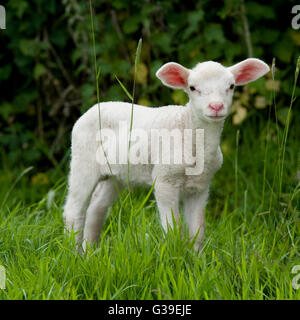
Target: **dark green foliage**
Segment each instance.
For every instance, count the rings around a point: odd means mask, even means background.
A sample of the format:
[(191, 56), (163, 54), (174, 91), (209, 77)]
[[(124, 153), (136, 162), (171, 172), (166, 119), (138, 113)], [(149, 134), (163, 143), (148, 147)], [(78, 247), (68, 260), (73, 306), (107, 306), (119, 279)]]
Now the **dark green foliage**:
[[(271, 65), (273, 57), (276, 57), (276, 77), (279, 81), (278, 108), (287, 107), (291, 90), (296, 59), (299, 54), (300, 33), (291, 27), (293, 1), (280, 0), (270, 1), (245, 1), (245, 16), (241, 9), (243, 4), (240, 0), (212, 1), (161, 1), (102, 0), (93, 2), (96, 44), (97, 64), (101, 70), (100, 89), (100, 101), (113, 100), (129, 100), (116, 80), (115, 74), (130, 91), (132, 90), (134, 57), (138, 39), (143, 37), (143, 47), (137, 77), (136, 101), (151, 106), (186, 103), (185, 95), (181, 92), (174, 92), (162, 86), (155, 76), (156, 70), (166, 61), (176, 61), (188, 67), (193, 67), (198, 61), (215, 60), (229, 65), (245, 58), (253, 51), (253, 56), (263, 59)], [(96, 91), (94, 78), (89, 5), (87, 1), (63, 0), (10, 0), (5, 4), (7, 15), (7, 30), (0, 30), (0, 84), (1, 88), (0, 107), (0, 143), (10, 164), (14, 166), (21, 161), (25, 166), (35, 164), (42, 170), (61, 161), (69, 144), (70, 130), (79, 115), (96, 102)], [(255, 96), (266, 96), (265, 106), (271, 102), (271, 92), (266, 89), (266, 79), (252, 85), (248, 97), (242, 104), (249, 111), (248, 115), (267, 118), (268, 114), (267, 109), (259, 110), (254, 108)], [(245, 34), (245, 21), (249, 26), (251, 38), (248, 44)], [(286, 108), (277, 115), (285, 120)], [(299, 87), (295, 93), (299, 95)]]

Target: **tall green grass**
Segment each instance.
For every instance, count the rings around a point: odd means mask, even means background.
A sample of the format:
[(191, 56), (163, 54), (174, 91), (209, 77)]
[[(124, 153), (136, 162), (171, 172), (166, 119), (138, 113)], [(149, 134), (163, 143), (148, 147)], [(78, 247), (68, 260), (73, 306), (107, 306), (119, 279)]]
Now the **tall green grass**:
[[(99, 246), (88, 251), (87, 255), (81, 256), (75, 250), (74, 238), (65, 237), (63, 230), (62, 207), (65, 195), (65, 183), (60, 182), (52, 188), (52, 193), (45, 194), (41, 200), (29, 203), (17, 200), (15, 195), (11, 194), (7, 199), (0, 214), (0, 262), (7, 270), (7, 288), (0, 291), (0, 299), (300, 299), (300, 290), (292, 289), (292, 266), (299, 264), (299, 200), (295, 196), (295, 184), (290, 177), (296, 163), (294, 157), (299, 152), (291, 147), (295, 132), (291, 131), (287, 143), (289, 154), (286, 160), (289, 167), (283, 188), (289, 197), (271, 212), (261, 211), (261, 191), (258, 187), (262, 181), (263, 158), (264, 152), (263, 143), (258, 143), (250, 123), (241, 130), (241, 138), (247, 137), (247, 141), (239, 146), (238, 194), (235, 198), (234, 175), (234, 152), (235, 134), (231, 135), (233, 151), (225, 156), (224, 166), (214, 179), (210, 199), (206, 213), (207, 230), (204, 248), (200, 254), (196, 253), (186, 237), (182, 238), (178, 228), (163, 238), (155, 203), (152, 196), (143, 204), (148, 191), (141, 189), (134, 191), (132, 202), (128, 201), (127, 193), (122, 194), (122, 202), (115, 203), (101, 235)], [(272, 142), (266, 159), (270, 164), (267, 173), (267, 183), (272, 180), (272, 171), (275, 167), (271, 160), (276, 153)], [(19, 183), (14, 190), (25, 194), (28, 190), (28, 185)], [(7, 180), (0, 191), (9, 189), (11, 181)], [(36, 187), (36, 199), (40, 198), (39, 191)], [(266, 189), (266, 198), (272, 194)], [(257, 153), (253, 156), (254, 145)]]

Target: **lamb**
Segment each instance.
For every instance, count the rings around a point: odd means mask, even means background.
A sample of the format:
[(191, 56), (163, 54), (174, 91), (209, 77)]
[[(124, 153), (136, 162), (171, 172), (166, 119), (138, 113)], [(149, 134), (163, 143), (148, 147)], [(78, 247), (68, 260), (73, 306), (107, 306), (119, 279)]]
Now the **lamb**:
[[(106, 218), (108, 208), (113, 204), (119, 193), (127, 184), (131, 186), (141, 184), (150, 186), (154, 184), (154, 192), (162, 226), (165, 231), (174, 227), (173, 222), (178, 223), (180, 211), (180, 200), (184, 205), (184, 213), (190, 238), (194, 240), (195, 248), (199, 248), (204, 237), (205, 222), (204, 211), (209, 194), (209, 188), (211, 180), (215, 173), (222, 165), (223, 158), (220, 146), (220, 139), (225, 119), (230, 112), (235, 85), (243, 85), (253, 81), (264, 75), (270, 70), (267, 64), (258, 59), (250, 58), (228, 68), (216, 62), (210, 61), (199, 63), (192, 69), (188, 69), (177, 63), (171, 62), (165, 64), (157, 71), (156, 75), (164, 85), (174, 89), (183, 89), (189, 97), (189, 102), (184, 106), (167, 106), (156, 108), (152, 108), (121, 102), (107, 102), (95, 105), (79, 118), (72, 129), (72, 146), (68, 193), (63, 214), (68, 231), (74, 230), (79, 245), (85, 249), (88, 243), (97, 243), (101, 229)], [(201, 147), (199, 142), (195, 141), (195, 130), (202, 129), (204, 133), (202, 143), (203, 154), (195, 157), (194, 165), (197, 166), (197, 161), (202, 161), (203, 167), (193, 172), (191, 162), (187, 161), (177, 164), (173, 163), (165, 164), (158, 160), (158, 147), (150, 152), (156, 161), (141, 163), (114, 163), (110, 165), (108, 161), (99, 164), (99, 145), (103, 146), (102, 155), (106, 155), (112, 151), (111, 143), (107, 143), (104, 149), (104, 140), (99, 139), (99, 128), (108, 130), (115, 135), (115, 139), (120, 140), (120, 122), (130, 125), (132, 115), (132, 129), (139, 129), (145, 133), (140, 147), (150, 142), (149, 134), (152, 129), (160, 129), (176, 130), (180, 133), (188, 129), (193, 130), (190, 138), (193, 151)], [(126, 147), (117, 152), (122, 156), (128, 148), (125, 142)], [(178, 147), (174, 143), (171, 153)]]

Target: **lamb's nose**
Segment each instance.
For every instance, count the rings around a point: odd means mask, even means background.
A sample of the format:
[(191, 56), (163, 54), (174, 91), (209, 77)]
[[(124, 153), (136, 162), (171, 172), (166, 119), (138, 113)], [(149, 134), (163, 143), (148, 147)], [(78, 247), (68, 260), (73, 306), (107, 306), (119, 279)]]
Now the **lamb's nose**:
[(224, 108), (224, 107), (223, 103), (218, 102), (214, 102), (209, 104), (209, 108), (213, 110), (217, 113)]

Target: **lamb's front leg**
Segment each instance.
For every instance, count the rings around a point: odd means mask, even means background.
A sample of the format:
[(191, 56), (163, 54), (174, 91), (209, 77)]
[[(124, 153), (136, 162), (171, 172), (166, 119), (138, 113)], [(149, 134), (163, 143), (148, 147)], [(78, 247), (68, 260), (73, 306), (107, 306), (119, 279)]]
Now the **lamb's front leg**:
[(187, 196), (184, 200), (184, 212), (188, 227), (189, 231), (190, 240), (192, 240), (196, 237), (194, 246), (196, 250), (198, 250), (204, 238), (205, 226), (205, 222), (204, 211), (208, 197), (209, 189), (206, 190), (199, 194), (195, 194)]
[(162, 179), (157, 179), (155, 186), (155, 196), (160, 216), (161, 222), (163, 227), (166, 232), (168, 231), (168, 226), (173, 229), (174, 225), (173, 224), (173, 216), (177, 223), (179, 219), (179, 192), (178, 188), (167, 182)]

